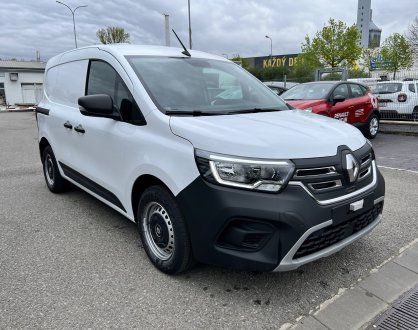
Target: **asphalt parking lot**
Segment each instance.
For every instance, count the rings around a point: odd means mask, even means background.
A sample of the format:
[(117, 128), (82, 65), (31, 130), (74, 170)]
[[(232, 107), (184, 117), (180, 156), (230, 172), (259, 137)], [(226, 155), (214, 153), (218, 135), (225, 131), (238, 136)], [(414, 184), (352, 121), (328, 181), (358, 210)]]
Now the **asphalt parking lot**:
[(393, 255), (397, 255), (400, 249), (418, 237), (418, 137), (381, 134), (373, 142), (379, 165), (386, 181), (386, 196), (383, 222), (370, 234), (335, 255), (307, 265), (295, 271), (286, 273), (257, 273), (241, 272), (200, 265), (186, 275), (171, 277), (158, 272), (149, 262), (139, 240), (135, 225), (115, 211), (78, 189), (59, 195), (50, 193), (45, 185), (38, 153), (36, 124), (34, 113), (1, 113), (0, 119), (0, 329), (31, 328), (194, 328), (278, 328), (286, 322), (293, 322), (298, 316), (307, 314), (321, 303), (337, 294), (340, 288), (349, 287)]

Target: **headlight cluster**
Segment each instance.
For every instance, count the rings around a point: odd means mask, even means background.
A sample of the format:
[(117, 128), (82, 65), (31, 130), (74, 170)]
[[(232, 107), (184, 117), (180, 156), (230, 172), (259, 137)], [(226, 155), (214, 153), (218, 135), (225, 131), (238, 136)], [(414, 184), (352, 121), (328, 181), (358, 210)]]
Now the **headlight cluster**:
[(200, 172), (203, 177), (210, 182), (233, 187), (260, 191), (273, 192), (277, 192), (284, 188), (290, 179), (294, 171), (294, 164), (288, 160), (269, 160), (249, 159), (238, 157), (228, 156), (210, 153), (200, 150), (195, 150), (196, 163)]

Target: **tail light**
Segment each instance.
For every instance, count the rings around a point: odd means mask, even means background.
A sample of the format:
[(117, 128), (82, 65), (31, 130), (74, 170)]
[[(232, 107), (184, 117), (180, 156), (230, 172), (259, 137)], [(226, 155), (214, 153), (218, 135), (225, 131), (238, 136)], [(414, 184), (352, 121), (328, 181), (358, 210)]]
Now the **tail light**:
[(407, 95), (403, 93), (400, 93), (398, 96), (398, 102), (406, 102), (407, 98)]

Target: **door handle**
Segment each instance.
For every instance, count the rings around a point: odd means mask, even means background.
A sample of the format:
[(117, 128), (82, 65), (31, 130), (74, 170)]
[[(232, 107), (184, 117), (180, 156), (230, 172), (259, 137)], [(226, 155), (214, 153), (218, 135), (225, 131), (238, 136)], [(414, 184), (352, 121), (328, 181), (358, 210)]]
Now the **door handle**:
[(76, 132), (84, 134), (85, 132), (85, 131), (81, 124), (77, 125), (79, 126), (74, 127), (74, 129)]
[(72, 126), (70, 122), (68, 121), (64, 123), (64, 127), (68, 129), (72, 129)]

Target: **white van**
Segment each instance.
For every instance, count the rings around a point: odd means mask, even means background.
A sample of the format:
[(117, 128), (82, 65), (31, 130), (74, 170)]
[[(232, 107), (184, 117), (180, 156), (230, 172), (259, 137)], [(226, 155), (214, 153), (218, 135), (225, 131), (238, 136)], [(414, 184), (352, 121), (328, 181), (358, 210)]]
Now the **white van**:
[(271, 90), (239, 66), (221, 57), (195, 51), (188, 52), (177, 48), (125, 45), (101, 45), (82, 48), (61, 54), (48, 61), (45, 74), (44, 96), (37, 109), (40, 152), (47, 186), (54, 193), (65, 191), (70, 183), (84, 190), (137, 224), (145, 250), (153, 264), (164, 273), (175, 274), (189, 269), (195, 261), (232, 268), (260, 271), (287, 271), (336, 252), (369, 232), (381, 221), (385, 188), (384, 181), (376, 165), (372, 146), (357, 129), (340, 121), (292, 109)]

